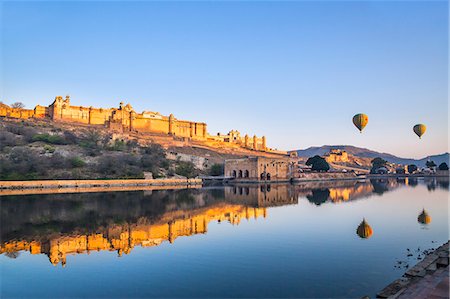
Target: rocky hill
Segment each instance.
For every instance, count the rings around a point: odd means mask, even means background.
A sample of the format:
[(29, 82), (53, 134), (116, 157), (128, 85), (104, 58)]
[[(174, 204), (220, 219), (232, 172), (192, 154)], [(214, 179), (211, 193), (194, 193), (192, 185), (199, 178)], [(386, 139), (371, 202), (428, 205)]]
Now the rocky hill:
[(449, 153), (445, 153), (422, 158), (422, 159), (403, 158), (387, 153), (382, 153), (364, 148), (357, 147), (349, 145), (326, 145), (318, 147), (310, 147), (305, 149), (297, 150), (298, 156), (301, 157), (310, 157), (315, 155), (319, 155), (321, 156), (329, 152), (333, 149), (337, 149), (346, 151), (349, 154), (355, 157), (364, 158), (371, 158), (380, 157), (384, 159), (389, 162), (394, 163), (407, 165), (408, 164), (415, 164), (420, 167), (424, 167), (427, 160), (432, 160), (438, 165), (443, 162), (449, 163)]

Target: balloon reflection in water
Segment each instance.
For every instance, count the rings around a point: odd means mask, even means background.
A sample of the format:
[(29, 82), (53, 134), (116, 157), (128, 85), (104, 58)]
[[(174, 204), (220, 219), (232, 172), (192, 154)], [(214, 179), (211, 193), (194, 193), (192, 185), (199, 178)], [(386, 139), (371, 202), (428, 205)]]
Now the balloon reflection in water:
[(358, 227), (356, 231), (357, 235), (361, 238), (366, 239), (370, 238), (373, 234), (373, 231), (370, 225), (366, 222), (365, 217)]

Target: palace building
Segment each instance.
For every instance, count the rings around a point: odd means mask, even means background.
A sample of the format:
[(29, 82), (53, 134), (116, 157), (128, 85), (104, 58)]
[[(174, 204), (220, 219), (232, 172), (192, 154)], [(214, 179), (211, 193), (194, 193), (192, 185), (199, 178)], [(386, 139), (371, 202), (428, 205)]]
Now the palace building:
[(231, 177), (238, 181), (290, 181), (293, 177), (294, 165), (287, 156), (285, 157), (274, 158), (260, 157), (251, 157), (239, 159), (233, 159), (225, 160), (225, 176)]
[(219, 133), (215, 135), (208, 134), (207, 129), (207, 124), (203, 122), (197, 122), (177, 119), (174, 115), (164, 116), (157, 112), (147, 111), (140, 113), (136, 112), (131, 105), (120, 102), (119, 106), (114, 108), (101, 108), (77, 106), (71, 105), (70, 97), (57, 96), (53, 102), (47, 107), (38, 105), (33, 109), (14, 108), (0, 103), (0, 117), (5, 117), (25, 119), (34, 118), (46, 118), (58, 122), (80, 123), (81, 124), (102, 126), (110, 129), (114, 131), (125, 132), (133, 132), (165, 134), (175, 137), (187, 138), (191, 140), (208, 141), (212, 144), (219, 143), (219, 144), (242, 147), (251, 150), (285, 154), (285, 152), (274, 150), (267, 147), (266, 142), (266, 137), (249, 136), (249, 135), (242, 136), (239, 131), (233, 130), (224, 135)]

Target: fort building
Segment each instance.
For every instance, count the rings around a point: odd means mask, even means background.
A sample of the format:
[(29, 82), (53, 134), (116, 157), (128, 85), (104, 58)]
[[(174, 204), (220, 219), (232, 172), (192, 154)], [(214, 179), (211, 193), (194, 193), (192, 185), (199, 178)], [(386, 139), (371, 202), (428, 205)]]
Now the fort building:
[(344, 162), (342, 163), (349, 162), (349, 158), (347, 152), (342, 150), (336, 149), (331, 149), (330, 152), (324, 155), (325, 160), (329, 163)]
[(288, 157), (273, 158), (261, 157), (248, 157), (250, 158), (234, 159), (225, 160), (225, 170), (224, 168), (225, 175), (233, 178), (237, 181), (289, 181), (293, 176), (293, 165)]
[(238, 205), (230, 205), (226, 204), (199, 211), (199, 214), (183, 219), (174, 219), (170, 221), (152, 224), (146, 223), (143, 219), (135, 223), (125, 224), (113, 224), (94, 233), (81, 235), (77, 234), (58, 236), (49, 235), (49, 238), (45, 239), (29, 241), (25, 240), (14, 240), (0, 244), (0, 254), (11, 252), (28, 251), (32, 254), (46, 254), (53, 265), (61, 264), (65, 267), (67, 255), (72, 255), (104, 250), (117, 252), (119, 256), (130, 253), (133, 248), (137, 246), (148, 247), (157, 246), (167, 241), (173, 243), (176, 239), (180, 237), (207, 233), (208, 225), (211, 221), (227, 221), (233, 225), (238, 225), (242, 219), (247, 219), (263, 217), (267, 215), (266, 208), (255, 208)]
[(110, 108), (101, 108), (77, 106), (71, 105), (70, 97), (57, 96), (53, 102), (47, 107), (38, 105), (33, 109), (14, 108), (0, 103), (0, 117), (5, 117), (25, 119), (34, 118), (45, 118), (50, 119), (56, 122), (63, 122), (78, 123), (88, 125), (99, 125), (120, 132), (134, 132), (166, 134), (176, 137), (188, 138), (193, 140), (217, 142), (242, 147), (251, 150), (285, 154), (285, 152), (274, 150), (267, 147), (265, 136), (261, 137), (245, 135), (243, 137), (239, 131), (233, 130), (224, 135), (220, 134), (212, 135), (208, 134), (206, 123), (183, 120), (178, 119), (172, 114), (165, 116), (157, 112), (147, 111), (140, 113), (136, 112), (130, 104), (125, 104), (121, 101), (118, 107)]

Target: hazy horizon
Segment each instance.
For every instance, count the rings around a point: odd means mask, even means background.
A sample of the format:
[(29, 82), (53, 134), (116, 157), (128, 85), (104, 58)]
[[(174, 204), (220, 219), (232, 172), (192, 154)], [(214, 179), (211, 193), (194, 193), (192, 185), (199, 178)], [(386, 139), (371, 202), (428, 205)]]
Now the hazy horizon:
[[(244, 134), (266, 136), (270, 147), (286, 150), (303, 149), (312, 146), (341, 144), (362, 147), (406, 158), (419, 158), (448, 152), (448, 3), (444, 1), (426, 2), (127, 2), (32, 2), (4, 2), (0, 5), (2, 45), (0, 100), (8, 104), (19, 100), (29, 108), (39, 105), (49, 105), (56, 96), (69, 94), (73, 105), (108, 107), (117, 107), (120, 101), (130, 103), (136, 111), (151, 110), (182, 119), (207, 122), (209, 134), (237, 129)], [(369, 115), (369, 124), (361, 135), (352, 123), (352, 116), (360, 111)], [(412, 126), (422, 122), (429, 128), (420, 141), (413, 133)]]

